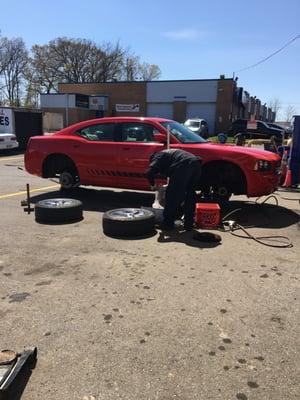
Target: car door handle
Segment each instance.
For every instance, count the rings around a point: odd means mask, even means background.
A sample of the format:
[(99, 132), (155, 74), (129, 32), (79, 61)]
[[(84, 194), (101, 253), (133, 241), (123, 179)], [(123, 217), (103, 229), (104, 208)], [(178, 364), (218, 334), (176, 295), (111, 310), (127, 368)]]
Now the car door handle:
[(122, 150), (129, 151), (130, 149), (130, 147), (123, 147)]
[(79, 148), (81, 146), (79, 144), (75, 144), (74, 143), (73, 148)]

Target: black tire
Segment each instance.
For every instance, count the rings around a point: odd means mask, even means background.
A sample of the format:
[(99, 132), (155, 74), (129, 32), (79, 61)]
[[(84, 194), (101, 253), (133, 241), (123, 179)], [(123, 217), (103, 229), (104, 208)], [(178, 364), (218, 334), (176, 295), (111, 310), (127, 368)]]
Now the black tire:
[(61, 186), (61, 190), (70, 190), (78, 187), (80, 184), (79, 176), (76, 173), (76, 171), (70, 171), (66, 170), (66, 171), (61, 172), (59, 176), (59, 182)]
[(66, 198), (55, 198), (53, 199), (48, 199), (42, 200), (36, 203), (35, 208), (35, 221), (43, 223), (62, 223), (81, 220), (83, 216), (82, 202), (78, 200)]
[(211, 187), (212, 192), (211, 195), (212, 195), (212, 199), (218, 203), (222, 203), (229, 200), (232, 195), (232, 191), (230, 187), (229, 187), (227, 183), (224, 183), (220, 182), (220, 183), (212, 185), (212, 189)]
[(201, 198), (203, 198), (208, 201), (213, 201), (217, 203), (221, 204), (229, 200), (232, 195), (232, 190), (228, 184), (224, 182), (225, 183), (219, 182), (220, 183), (215, 182), (217, 183), (213, 183), (209, 186), (203, 186), (201, 189)]
[(102, 225), (104, 234), (114, 237), (130, 237), (145, 236), (150, 234), (154, 232), (155, 221), (155, 217), (154, 213), (149, 210), (137, 208), (121, 208), (108, 211), (103, 214)]

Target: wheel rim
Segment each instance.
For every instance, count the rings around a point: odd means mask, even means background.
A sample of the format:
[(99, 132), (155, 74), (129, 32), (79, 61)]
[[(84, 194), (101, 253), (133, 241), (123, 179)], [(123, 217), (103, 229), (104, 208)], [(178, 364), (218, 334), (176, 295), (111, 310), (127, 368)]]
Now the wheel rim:
[(75, 183), (74, 178), (72, 174), (68, 172), (64, 172), (60, 174), (60, 176), (59, 181), (62, 187), (68, 189), (73, 187), (74, 183)]
[(210, 196), (216, 200), (222, 201), (223, 200), (229, 200), (230, 196), (231, 198), (232, 193), (228, 187), (223, 185), (217, 186), (219, 185), (214, 185), (213, 187), (212, 185), (210, 192)]
[(71, 205), (72, 201), (67, 199), (48, 199), (40, 202), (46, 206), (54, 208), (57, 207), (61, 207)]
[(216, 188), (216, 193), (219, 197), (224, 198), (228, 197), (229, 196), (229, 192), (228, 188), (227, 188), (223, 186)]
[(138, 209), (133, 209), (129, 208), (127, 209), (122, 209), (112, 210), (110, 213), (111, 216), (116, 218), (119, 219), (134, 220), (134, 219), (146, 216), (149, 216), (149, 214), (148, 210)]

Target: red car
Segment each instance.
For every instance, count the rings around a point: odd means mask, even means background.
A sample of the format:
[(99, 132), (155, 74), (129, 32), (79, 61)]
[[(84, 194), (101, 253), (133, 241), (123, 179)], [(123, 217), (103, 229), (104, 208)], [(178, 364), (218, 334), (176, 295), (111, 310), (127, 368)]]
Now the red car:
[(144, 174), (149, 164), (149, 157), (153, 153), (166, 149), (169, 137), (170, 148), (180, 148), (199, 156), (203, 159), (202, 183), (199, 189), (218, 198), (228, 199), (231, 194), (244, 194), (250, 197), (255, 196), (267, 195), (275, 191), (279, 181), (280, 160), (278, 156), (270, 152), (250, 148), (231, 145), (215, 144), (208, 142), (178, 122), (161, 118), (119, 117), (112, 117), (85, 121), (72, 125), (50, 136), (37, 136), (30, 139), (25, 156), (25, 169), (30, 173), (44, 178), (59, 177), (62, 188), (68, 189), (79, 185), (87, 185), (142, 190), (150, 190), (149, 183)]

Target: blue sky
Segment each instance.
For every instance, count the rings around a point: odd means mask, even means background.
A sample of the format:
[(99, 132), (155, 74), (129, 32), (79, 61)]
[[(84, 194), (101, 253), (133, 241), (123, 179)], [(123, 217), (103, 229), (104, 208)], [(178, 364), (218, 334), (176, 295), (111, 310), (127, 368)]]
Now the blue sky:
[[(279, 48), (300, 32), (300, 0), (254, 0), (248, 1), (238, 0), (211, 0), (207, 1), (195, 0), (152, 0), (151, 2), (139, 0), (116, 0), (112, 1), (94, 0), (83, 1), (69, 0), (27, 0), (23, 2), (15, 0), (6, 1), (0, 0), (1, 12), (0, 28), (2, 36), (15, 37), (22, 37), (29, 48), (35, 43), (43, 44), (59, 36), (91, 39), (98, 43), (120, 41), (121, 45), (129, 48), (144, 61), (158, 64), (162, 72), (161, 79), (194, 79), (217, 78), (221, 73), (230, 78), (233, 73), (258, 61)], [(258, 67), (237, 74), (239, 78), (238, 84), (265, 102), (276, 97), (281, 100), (283, 117), (285, 107), (292, 104), (300, 115), (300, 38), (283, 51)]]

